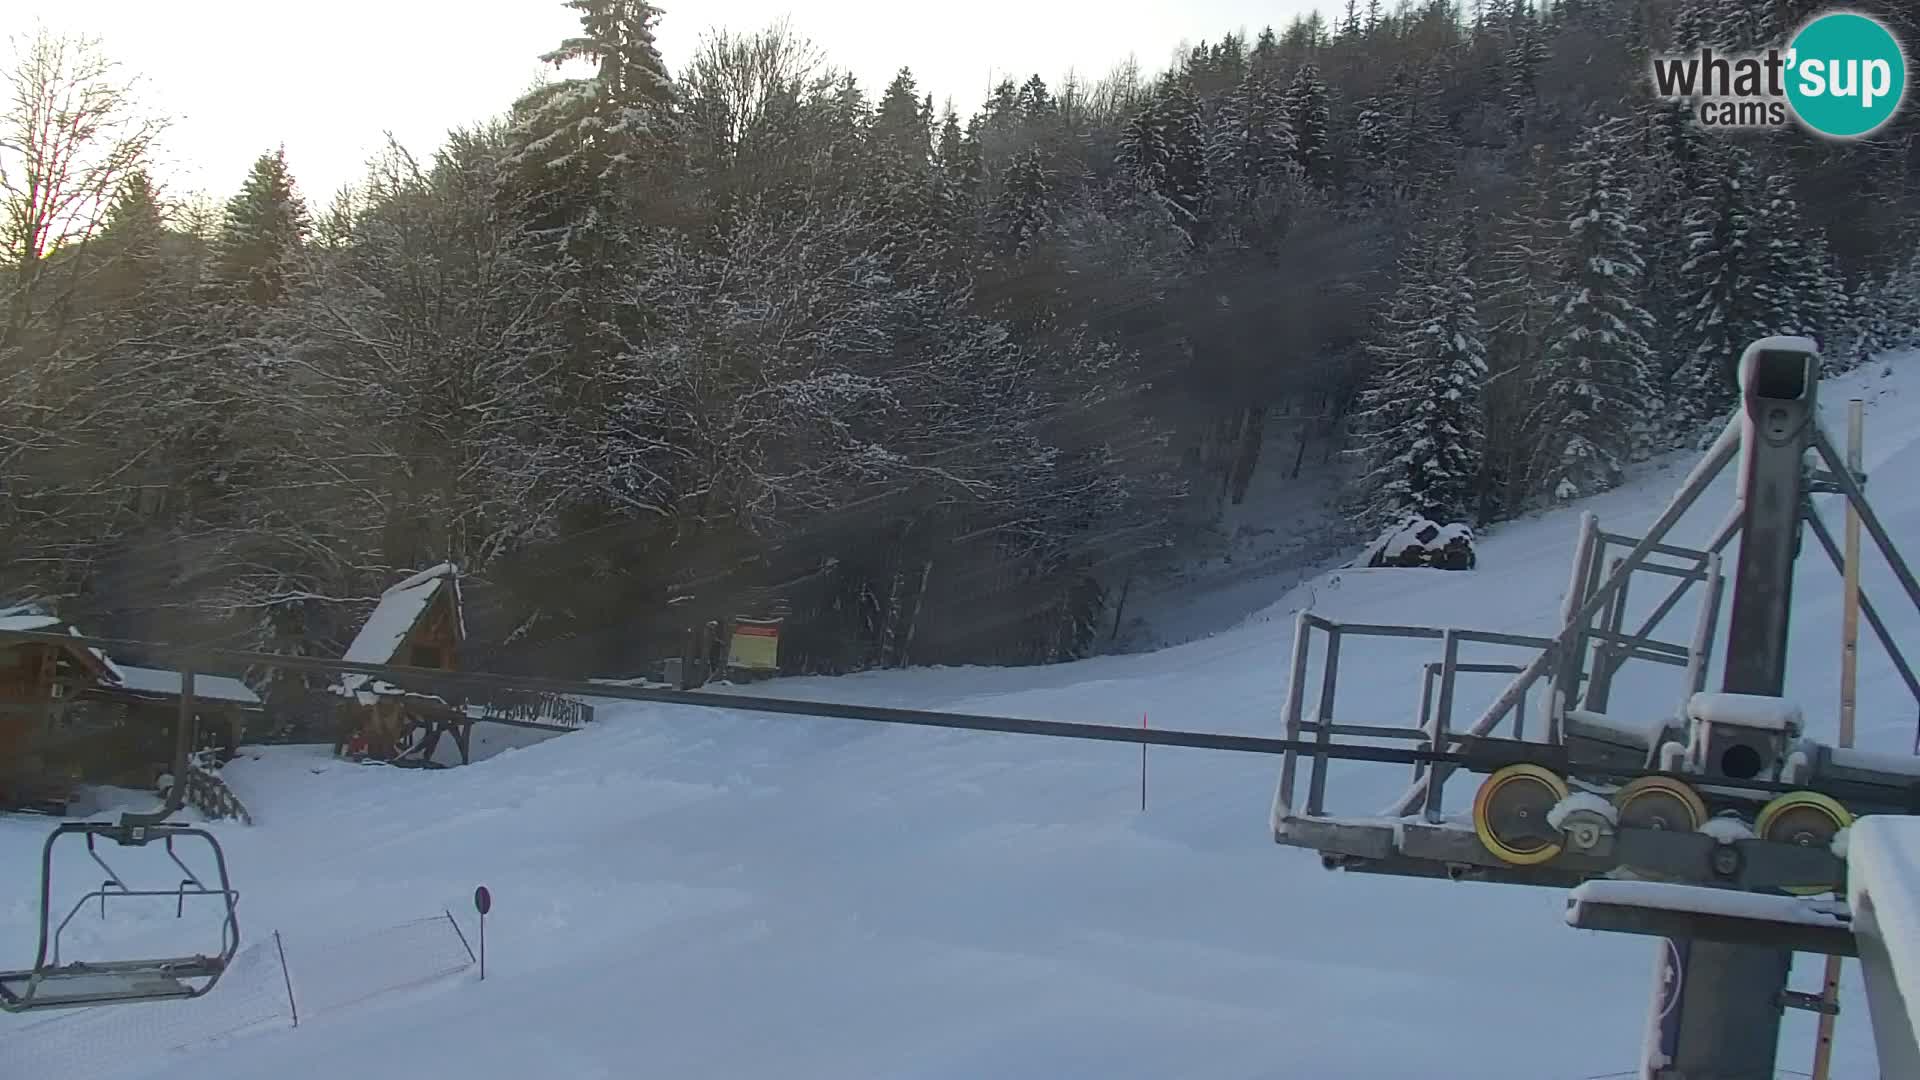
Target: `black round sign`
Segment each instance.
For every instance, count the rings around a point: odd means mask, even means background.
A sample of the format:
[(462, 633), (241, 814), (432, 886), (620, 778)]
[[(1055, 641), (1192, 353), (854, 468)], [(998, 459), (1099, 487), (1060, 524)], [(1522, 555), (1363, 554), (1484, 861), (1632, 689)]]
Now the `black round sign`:
[(489, 913), (491, 906), (491, 898), (489, 890), (484, 886), (476, 887), (474, 895), (474, 905), (479, 914), (484, 915)]

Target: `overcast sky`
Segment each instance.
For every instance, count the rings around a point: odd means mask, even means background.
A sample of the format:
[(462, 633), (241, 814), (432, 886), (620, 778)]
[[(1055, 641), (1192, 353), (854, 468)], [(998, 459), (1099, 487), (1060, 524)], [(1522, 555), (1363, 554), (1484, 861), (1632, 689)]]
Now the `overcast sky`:
[[(0, 25), (10, 36), (30, 31), (36, 18), (51, 28), (97, 34), (110, 54), (146, 77), (150, 107), (181, 118), (168, 141), (164, 180), (173, 191), (196, 190), (223, 199), (237, 188), (253, 158), (283, 141), (300, 187), (317, 210), (341, 185), (355, 181), (387, 129), (418, 154), (432, 151), (449, 128), (500, 112), (539, 74), (538, 56), (578, 28), (573, 13), (554, 0), (327, 0), (319, 3), (266, 0), (10, 0)], [(717, 25), (746, 32), (784, 17), (826, 51), (830, 63), (853, 69), (873, 97), (903, 64), (939, 102), (950, 94), (964, 118), (999, 76), (1039, 73), (1053, 86), (1069, 68), (1097, 77), (1132, 53), (1148, 70), (1160, 70), (1180, 44), (1286, 22), (1310, 0), (982, 0), (938, 5), (890, 0), (713, 0), (700, 4), (668, 0), (658, 33), (669, 67), (677, 72), (705, 30)]]

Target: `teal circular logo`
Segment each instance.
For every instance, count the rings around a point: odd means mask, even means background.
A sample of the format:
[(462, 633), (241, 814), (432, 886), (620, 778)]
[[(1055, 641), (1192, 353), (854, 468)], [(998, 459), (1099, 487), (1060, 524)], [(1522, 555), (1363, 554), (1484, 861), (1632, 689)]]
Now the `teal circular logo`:
[(1873, 133), (1894, 115), (1904, 98), (1907, 79), (1906, 61), (1900, 44), (1885, 26), (1869, 16), (1846, 12), (1823, 15), (1808, 22), (1789, 43), (1786, 95), (1798, 119), (1817, 133), (1838, 138), (1856, 138)]

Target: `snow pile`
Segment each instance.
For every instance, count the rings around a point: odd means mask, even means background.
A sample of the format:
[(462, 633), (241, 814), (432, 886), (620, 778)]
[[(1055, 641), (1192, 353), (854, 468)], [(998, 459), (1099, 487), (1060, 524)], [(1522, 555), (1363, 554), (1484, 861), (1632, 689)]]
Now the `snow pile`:
[(1789, 896), (1766, 895), (1739, 890), (1659, 882), (1619, 880), (1591, 880), (1575, 888), (1568, 895), (1566, 922), (1574, 925), (1580, 904), (1605, 904), (1809, 926), (1843, 928), (1851, 925), (1846, 910), (1832, 900), (1811, 901)]
[(1562, 830), (1567, 817), (1577, 812), (1599, 816), (1610, 824), (1617, 824), (1618, 814), (1616, 807), (1606, 798), (1591, 792), (1575, 792), (1559, 802), (1548, 812), (1547, 823), (1551, 829)]
[(1466, 524), (1456, 522), (1443, 525), (1415, 515), (1386, 530), (1367, 548), (1356, 562), (1364, 567), (1429, 567), (1458, 570), (1474, 568), (1477, 564), (1473, 532)]
[(1755, 834), (1750, 825), (1736, 814), (1728, 813), (1710, 819), (1700, 827), (1699, 831), (1713, 838), (1721, 844), (1728, 844), (1755, 838)]
[(1691, 719), (1704, 724), (1766, 730), (1791, 734), (1799, 732), (1803, 725), (1803, 715), (1798, 703), (1779, 697), (1760, 695), (1712, 692), (1695, 693), (1688, 701), (1688, 713)]

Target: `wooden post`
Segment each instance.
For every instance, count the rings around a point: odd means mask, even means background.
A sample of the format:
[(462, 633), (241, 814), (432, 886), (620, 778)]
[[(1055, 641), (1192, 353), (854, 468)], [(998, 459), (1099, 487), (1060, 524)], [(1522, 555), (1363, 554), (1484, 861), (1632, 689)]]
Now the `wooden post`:
[[(1852, 502), (1848, 499), (1845, 518), (1844, 551), (1842, 646), (1838, 746), (1849, 749), (1854, 741), (1860, 604), (1859, 573), (1861, 523)], [(1818, 1022), (1815, 1053), (1811, 1076), (1816, 1080), (1829, 1080), (1836, 1014), (1829, 1010), (1821, 1013)], [(1857, 478), (1863, 465), (1863, 401), (1856, 398), (1849, 402), (1846, 468)], [(1822, 1001), (1829, 1006), (1837, 1005), (1842, 961), (1840, 956), (1828, 956), (1825, 965)]]

